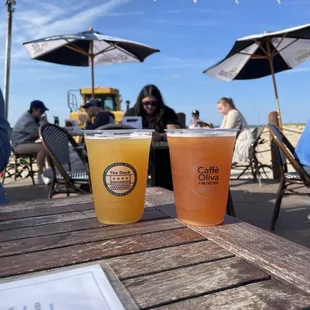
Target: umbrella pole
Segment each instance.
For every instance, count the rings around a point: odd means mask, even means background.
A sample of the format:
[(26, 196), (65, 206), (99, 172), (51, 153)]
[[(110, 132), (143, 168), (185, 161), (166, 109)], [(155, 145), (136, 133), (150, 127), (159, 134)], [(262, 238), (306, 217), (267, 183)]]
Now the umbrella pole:
[(91, 75), (92, 91), (92, 98), (95, 98), (94, 93), (95, 93), (94, 88), (94, 60), (93, 45), (94, 44), (92, 40), (90, 43), (91, 47), (91, 56), (90, 54), (91, 62)]
[(279, 129), (280, 127), (281, 131), (283, 127), (282, 124), (281, 113), (280, 108), (279, 99), (277, 87), (277, 83), (276, 82), (274, 69), (273, 62), (273, 58), (271, 52), (270, 45), (270, 41), (268, 41), (267, 44), (267, 55), (269, 63), (271, 73), (273, 84), (276, 100), (276, 104), (278, 116)]

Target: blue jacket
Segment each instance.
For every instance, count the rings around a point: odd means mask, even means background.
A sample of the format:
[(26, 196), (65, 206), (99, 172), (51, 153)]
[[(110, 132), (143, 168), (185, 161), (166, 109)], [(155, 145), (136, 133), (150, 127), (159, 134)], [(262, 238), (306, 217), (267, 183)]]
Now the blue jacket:
[[(1, 89), (0, 90), (0, 172), (4, 170), (9, 160), (10, 155), (11, 151), (11, 147), (9, 137), (10, 126), (8, 122), (4, 119), (4, 102), (3, 95)], [(1, 183), (0, 184), (0, 204), (8, 203), (8, 200), (6, 199), (4, 190)]]
[(299, 140), (295, 149), (295, 155), (298, 159), (299, 161), (302, 165), (310, 167), (310, 121), (309, 119), (304, 130)]

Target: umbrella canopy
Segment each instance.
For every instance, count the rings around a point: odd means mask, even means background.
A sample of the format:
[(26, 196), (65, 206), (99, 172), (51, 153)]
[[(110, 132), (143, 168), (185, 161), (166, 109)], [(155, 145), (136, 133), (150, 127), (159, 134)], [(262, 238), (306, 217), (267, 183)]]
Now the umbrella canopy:
[(307, 24), (275, 32), (266, 32), (262, 34), (248, 36), (237, 40), (228, 55), (221, 61), (203, 72), (211, 77), (225, 81), (253, 79), (260, 78), (265, 76), (272, 75), (277, 105), (281, 127), (280, 109), (277, 88), (275, 78), (275, 73), (290, 69), (310, 59), (310, 24)]
[(106, 35), (91, 30), (75, 34), (57, 35), (39, 39), (23, 43), (31, 59), (35, 59), (58, 64), (74, 66), (91, 66), (92, 70), (92, 88), (94, 92), (94, 66), (102, 64), (115, 64), (127, 62), (143, 62), (149, 55), (160, 51), (140, 43)]

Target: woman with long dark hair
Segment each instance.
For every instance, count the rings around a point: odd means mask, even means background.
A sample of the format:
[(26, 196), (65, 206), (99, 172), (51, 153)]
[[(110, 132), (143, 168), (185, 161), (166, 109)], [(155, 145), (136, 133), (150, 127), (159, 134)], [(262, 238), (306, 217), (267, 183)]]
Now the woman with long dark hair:
[(153, 140), (166, 140), (165, 129), (175, 129), (180, 127), (179, 121), (177, 116), (174, 110), (165, 105), (161, 94), (158, 88), (154, 85), (146, 85), (140, 92), (137, 99), (136, 103), (134, 107), (127, 110), (125, 116), (142, 116), (143, 129), (154, 129), (155, 131), (153, 136)]

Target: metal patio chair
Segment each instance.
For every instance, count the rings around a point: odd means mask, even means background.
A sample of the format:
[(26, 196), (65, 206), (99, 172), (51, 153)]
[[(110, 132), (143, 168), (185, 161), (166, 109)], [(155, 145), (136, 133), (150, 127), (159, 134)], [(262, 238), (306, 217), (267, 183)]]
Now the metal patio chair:
[[(83, 186), (90, 185), (90, 181), (87, 160), (87, 156), (68, 132), (60, 127), (53, 124), (44, 124), (40, 127), (39, 131), (42, 142), (48, 154), (48, 160), (52, 170), (52, 179), (48, 196), (48, 198), (52, 198), (56, 193), (66, 193), (68, 197), (72, 193), (77, 193), (84, 194), (89, 192), (83, 189)], [(70, 146), (72, 146), (72, 150), (76, 152), (78, 156), (84, 164), (86, 168), (79, 170), (73, 170), (71, 166), (70, 153)]]
[[(277, 146), (279, 160), (281, 167), (281, 175), (280, 182), (276, 198), (276, 202), (274, 208), (271, 224), (271, 230), (274, 230), (276, 221), (278, 219), (282, 200), (284, 196), (295, 195), (310, 196), (310, 192), (300, 192), (299, 190), (303, 188), (310, 188), (310, 177), (305, 171), (302, 166), (299, 162), (295, 155), (295, 149), (279, 128), (272, 124), (268, 124), (269, 129), (272, 137)], [(288, 172), (287, 165), (287, 160), (291, 164), (295, 171), (293, 172)]]

